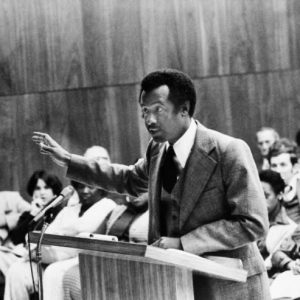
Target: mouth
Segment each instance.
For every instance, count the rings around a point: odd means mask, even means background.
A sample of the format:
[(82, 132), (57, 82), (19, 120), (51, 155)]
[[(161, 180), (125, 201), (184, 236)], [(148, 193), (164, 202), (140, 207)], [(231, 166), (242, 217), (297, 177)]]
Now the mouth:
[(148, 128), (148, 130), (150, 134), (154, 134), (160, 131), (159, 130), (158, 128)]

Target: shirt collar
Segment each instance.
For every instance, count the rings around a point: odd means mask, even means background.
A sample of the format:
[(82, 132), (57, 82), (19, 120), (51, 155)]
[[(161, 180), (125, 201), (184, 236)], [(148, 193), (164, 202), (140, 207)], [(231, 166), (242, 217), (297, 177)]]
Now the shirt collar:
[[(191, 123), (189, 127), (186, 131), (176, 142), (173, 146), (174, 150), (175, 153), (177, 158), (180, 163), (181, 167), (184, 168), (187, 160), (189, 156), (191, 150), (194, 143), (195, 138), (197, 129), (197, 126), (195, 121), (192, 117), (191, 122)], [(168, 148), (170, 144), (167, 142)]]

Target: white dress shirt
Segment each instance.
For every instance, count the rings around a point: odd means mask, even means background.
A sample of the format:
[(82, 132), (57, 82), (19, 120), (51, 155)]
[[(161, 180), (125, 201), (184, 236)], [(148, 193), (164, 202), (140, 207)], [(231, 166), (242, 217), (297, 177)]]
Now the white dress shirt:
[[(192, 117), (191, 122), (191, 123), (189, 127), (185, 133), (179, 138), (173, 146), (174, 151), (179, 162), (182, 168), (184, 168), (187, 160), (191, 151), (195, 139), (197, 127), (195, 120)], [(168, 142), (168, 146), (169, 148), (169, 144)]]

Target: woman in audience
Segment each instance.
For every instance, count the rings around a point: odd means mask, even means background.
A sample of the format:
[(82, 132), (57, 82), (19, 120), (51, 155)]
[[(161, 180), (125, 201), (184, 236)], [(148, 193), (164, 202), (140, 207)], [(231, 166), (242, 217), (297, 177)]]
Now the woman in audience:
[[(6, 248), (2, 247), (0, 254), (0, 269), (1, 275), (5, 277), (8, 269), (11, 265), (25, 255), (28, 255), (28, 249), (24, 246), (25, 242), (25, 237), (29, 229), (29, 224), (37, 214), (47, 203), (60, 194), (62, 187), (61, 183), (57, 176), (50, 174), (42, 170), (40, 170), (33, 173), (28, 182), (27, 187), (27, 192), (32, 198), (32, 200), (29, 211), (25, 211), (19, 218), (18, 222), (15, 228), (10, 232), (9, 241), (6, 242)], [(33, 223), (32, 228), (36, 227), (40, 224)]]

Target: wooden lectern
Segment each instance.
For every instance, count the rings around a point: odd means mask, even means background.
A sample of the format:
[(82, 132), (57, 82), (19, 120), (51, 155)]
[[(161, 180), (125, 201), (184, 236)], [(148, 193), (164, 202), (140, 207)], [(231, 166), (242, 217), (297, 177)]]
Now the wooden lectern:
[[(247, 272), (241, 268), (241, 261), (229, 258), (214, 257), (204, 258), (178, 250), (170, 249), (166, 250), (146, 245), (92, 239), (48, 234), (45, 234), (42, 244), (56, 246), (76, 248), (79, 252), (79, 264), (81, 280), (82, 294), (82, 299), (89, 300), (94, 300), (98, 299), (107, 300), (171, 300), (190, 300), (194, 299), (192, 272), (198, 272), (203, 275), (221, 279), (246, 282)], [(39, 232), (30, 232), (30, 242), (37, 243), (39, 236)]]

